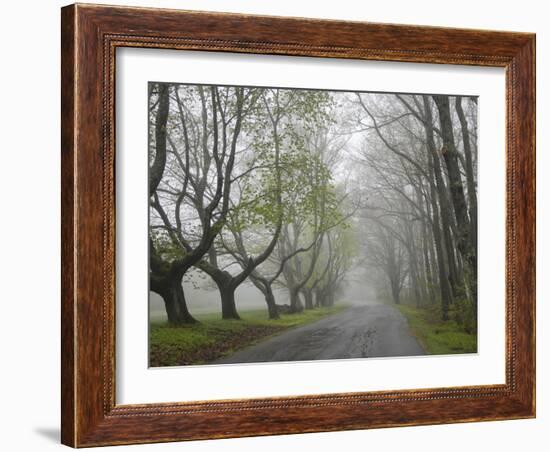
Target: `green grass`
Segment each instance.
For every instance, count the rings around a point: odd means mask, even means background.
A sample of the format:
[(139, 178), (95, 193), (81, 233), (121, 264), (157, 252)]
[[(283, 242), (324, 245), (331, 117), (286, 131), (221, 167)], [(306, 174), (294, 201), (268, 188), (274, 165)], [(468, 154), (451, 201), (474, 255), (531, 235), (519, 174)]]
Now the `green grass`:
[(428, 354), (446, 354), (477, 353), (477, 335), (466, 333), (459, 324), (452, 320), (444, 322), (440, 320), (439, 310), (435, 308), (418, 308), (401, 304), (396, 306), (407, 319), (411, 330)]
[(304, 311), (298, 314), (281, 315), (281, 319), (273, 320), (268, 319), (266, 310), (253, 310), (240, 312), (241, 320), (222, 320), (219, 313), (200, 314), (195, 316), (200, 323), (176, 327), (172, 327), (163, 322), (152, 322), (150, 326), (150, 365), (154, 367), (194, 364), (203, 364), (213, 361), (282, 331), (291, 328), (316, 321), (324, 317), (335, 314), (345, 309), (348, 305), (340, 304), (335, 306)]

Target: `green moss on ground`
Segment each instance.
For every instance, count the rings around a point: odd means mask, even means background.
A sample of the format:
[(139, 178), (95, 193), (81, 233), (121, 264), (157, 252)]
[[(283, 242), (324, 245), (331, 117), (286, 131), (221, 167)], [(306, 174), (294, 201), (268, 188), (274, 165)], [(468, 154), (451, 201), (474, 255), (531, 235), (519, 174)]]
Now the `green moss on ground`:
[(407, 319), (411, 330), (428, 354), (452, 354), (473, 353), (477, 353), (477, 335), (468, 333), (464, 331), (463, 327), (453, 320), (443, 322), (440, 318), (439, 310), (435, 308), (418, 308), (403, 304), (399, 305), (395, 305)]
[(204, 364), (231, 354), (245, 347), (256, 343), (263, 339), (288, 329), (316, 321), (324, 317), (338, 313), (348, 306), (340, 304), (336, 306), (320, 308), (304, 311), (298, 314), (281, 315), (281, 319), (273, 320), (268, 320), (266, 310), (254, 310), (240, 312), (241, 320), (222, 320), (219, 313), (197, 315), (198, 324), (174, 327), (162, 322), (153, 322), (150, 327), (150, 366), (154, 367), (199, 364)]

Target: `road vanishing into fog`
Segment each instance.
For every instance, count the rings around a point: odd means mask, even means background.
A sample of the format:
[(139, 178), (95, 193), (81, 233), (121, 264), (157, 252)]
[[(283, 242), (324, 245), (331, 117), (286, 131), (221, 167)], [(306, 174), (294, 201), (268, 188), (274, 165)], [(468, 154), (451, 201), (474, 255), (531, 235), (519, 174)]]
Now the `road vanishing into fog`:
[(265, 362), (282, 361), (297, 361), (381, 357), (414, 356), (427, 354), (411, 334), (406, 320), (400, 312), (391, 305), (373, 302), (368, 304), (353, 306), (339, 313), (310, 324), (292, 329), (259, 343), (241, 350), (230, 356), (218, 360), (213, 364)]

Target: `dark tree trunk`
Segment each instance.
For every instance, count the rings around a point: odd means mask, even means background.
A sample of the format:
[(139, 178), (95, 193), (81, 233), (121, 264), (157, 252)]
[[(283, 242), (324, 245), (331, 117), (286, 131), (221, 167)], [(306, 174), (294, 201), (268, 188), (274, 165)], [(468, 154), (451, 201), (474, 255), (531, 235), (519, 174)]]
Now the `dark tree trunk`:
[(451, 298), (448, 302), (452, 302), (452, 298), (456, 290), (457, 282), (456, 276), (454, 244), (452, 238), (452, 207), (449, 201), (447, 193), (447, 188), (444, 181), (442, 169), (440, 163), (440, 157), (436, 149), (433, 137), (433, 130), (429, 130), (432, 135), (431, 142), (427, 145), (431, 151), (432, 157), (433, 174), (435, 179), (435, 186), (439, 203), (441, 227), (441, 237), (445, 253), (448, 283), (451, 289)]
[(429, 204), (425, 198), (422, 190), (423, 182), (421, 178), (418, 178), (415, 188), (417, 203), (422, 213), (420, 220), (420, 243), (419, 247), (421, 248), (420, 266), (421, 286), (423, 299), (428, 301), (429, 305), (434, 302), (433, 280), (432, 271), (429, 255), (428, 244), (430, 240), (427, 225), (427, 218), (432, 219), (430, 212)]
[(304, 308), (299, 295), (299, 289), (291, 288), (289, 289), (290, 299), (290, 312), (293, 313), (297, 313), (302, 312)]
[(222, 319), (233, 319), (240, 320), (240, 317), (237, 311), (235, 301), (235, 288), (230, 284), (220, 288), (221, 301), (222, 307)]
[[(445, 226), (446, 206), (447, 206), (445, 193), (441, 190), (442, 179), (440, 171), (439, 160), (436, 150), (432, 125), (433, 123), (431, 107), (428, 96), (424, 96), (424, 107), (426, 120), (425, 125), (426, 138), (429, 156), (428, 157), (431, 166), (430, 177), (430, 195), (433, 218), (432, 225), (432, 230), (437, 258), (438, 272), (441, 297), (442, 319), (448, 321), (448, 312), (452, 297), (452, 293), (447, 271), (447, 260), (444, 252), (442, 230)], [(440, 212), (441, 214), (441, 224), (440, 221)], [(439, 198), (439, 204), (436, 202)]]
[(240, 320), (240, 316), (238, 314), (235, 301), (235, 292), (240, 283), (228, 272), (220, 269), (204, 260), (201, 260), (195, 264), (195, 266), (210, 276), (217, 286), (220, 294), (222, 313), (222, 319), (233, 319)]
[(469, 209), (469, 213), (471, 225), (471, 234), (473, 246), (477, 249), (477, 197), (475, 180), (469, 130), (468, 123), (462, 108), (462, 98), (458, 95), (455, 100), (455, 108), (461, 125), (461, 129), (463, 140), (463, 145), (465, 161), (465, 170), (466, 174)]
[[(438, 288), (440, 283), (439, 280), (439, 275), (437, 269), (438, 262), (437, 261), (437, 253), (435, 243), (435, 237), (433, 237), (433, 226), (430, 227), (429, 233), (433, 239), (428, 241), (428, 252), (430, 264), (432, 279), (431, 279), (433, 290), (433, 302), (435, 302), (437, 298), (436, 292), (436, 288)], [(432, 221), (435, 222), (435, 217), (432, 216)], [(439, 224), (437, 227), (439, 228)]]
[(448, 96), (432, 96), (436, 104), (439, 111), (440, 122), (443, 141), (443, 155), (450, 181), (450, 189), (457, 227), (457, 246), (465, 262), (468, 266), (465, 277), (469, 284), (477, 317), (477, 254), (473, 245), (470, 222), (468, 216), (468, 210), (461, 177), (457, 153), (454, 139), (452, 122), (450, 114), (449, 100)]
[(419, 282), (418, 267), (416, 258), (416, 254), (414, 252), (410, 252), (409, 254), (410, 276), (413, 296), (415, 301), (415, 305), (419, 308), (422, 303), (422, 299), (421, 290), (419, 286)]
[(325, 306), (326, 304), (325, 295), (325, 291), (322, 287), (317, 287), (315, 290), (315, 305), (316, 307)]
[(236, 308), (235, 297), (235, 292), (236, 288), (232, 283), (232, 279), (230, 275), (223, 271), (216, 268), (214, 268), (212, 272), (208, 272), (218, 287), (220, 295), (222, 315), (222, 319), (230, 319), (241, 320)]
[(417, 257), (418, 253), (416, 247), (414, 237), (414, 232), (411, 223), (406, 224), (405, 232), (407, 240), (406, 246), (408, 253), (412, 291), (416, 306), (419, 307), (422, 303), (423, 294), (420, 285), (420, 278), (419, 267)]
[(432, 96), (438, 108), (443, 142), (442, 156), (445, 162), (450, 183), (450, 190), (458, 231), (459, 249), (461, 242), (467, 245), (468, 236), (470, 231), (466, 200), (460, 172), (457, 149), (455, 145), (452, 122), (449, 105), (449, 100), (448, 96), (437, 96)]
[(162, 297), (165, 307), (169, 324), (175, 326), (185, 324), (192, 324), (197, 322), (190, 313), (187, 307), (184, 292), (180, 282), (176, 280), (169, 281), (167, 278), (163, 283), (151, 285), (151, 290), (153, 291)]
[(394, 277), (390, 278), (390, 284), (391, 288), (392, 298), (395, 304), (400, 304), (400, 285), (398, 281)]
[(175, 325), (179, 324), (180, 320), (178, 309), (178, 305), (172, 291), (167, 289), (159, 294), (162, 298), (165, 306), (166, 314), (167, 312), (168, 323), (171, 325)]
[(273, 292), (270, 284), (268, 284), (266, 288), (265, 298), (268, 308), (269, 319), (279, 319), (280, 317)]
[[(425, 276), (426, 286), (429, 302), (432, 305), (435, 301), (434, 287), (433, 266), (433, 261), (430, 255), (430, 251), (434, 251), (433, 250), (430, 245), (430, 241), (429, 232), (425, 221), (423, 218), (422, 225), (422, 239), (423, 255), (425, 271)], [(426, 206), (426, 211), (427, 209), (429, 215), (429, 206)]]
[(272, 288), (271, 283), (268, 279), (261, 276), (255, 272), (251, 276), (251, 280), (256, 287), (261, 291), (264, 296), (267, 305), (269, 318), (272, 319), (276, 319), (280, 318), (276, 303), (276, 300)]
[(149, 171), (149, 193), (152, 195), (155, 191), (161, 180), (163, 175), (166, 162), (166, 151), (167, 133), (166, 129), (169, 112), (169, 88), (167, 84), (162, 83), (157, 85), (159, 90), (158, 99), (158, 107), (155, 122), (155, 146), (156, 148), (155, 157)]
[(439, 212), (436, 200), (436, 193), (435, 184), (431, 181), (431, 187), (432, 209), (433, 214), (432, 229), (437, 260), (439, 278), (440, 292), (441, 296), (442, 316), (442, 320), (448, 320), (448, 314), (449, 308), (452, 298), (451, 288), (449, 280), (447, 276), (446, 261), (443, 249), (440, 226)]
[(328, 297), (327, 304), (329, 307), (334, 306), (336, 298), (336, 294), (334, 289), (330, 289)]
[[(442, 220), (443, 238), (445, 249), (445, 253), (447, 257), (448, 277), (452, 295), (451, 303), (460, 291), (459, 289), (460, 281), (457, 268), (456, 261), (455, 245), (452, 236), (452, 230), (449, 221), (449, 212), (447, 211), (441, 213)], [(443, 220), (444, 216), (446, 220)]]
[(151, 269), (149, 278), (150, 290), (162, 297), (165, 307), (169, 323), (173, 325), (197, 323), (188, 310), (183, 289), (181, 282), (181, 276), (177, 273), (172, 271), (171, 265), (163, 261), (158, 255), (151, 240), (150, 243), (150, 263)]
[[(447, 302), (451, 303), (458, 284), (456, 272), (456, 262), (453, 242), (452, 237), (453, 219), (452, 206), (449, 199), (443, 173), (440, 162), (440, 156), (437, 151), (434, 138), (433, 119), (430, 101), (428, 96), (424, 96), (424, 106), (426, 119), (425, 124), (427, 142), (427, 146), (430, 154), (431, 163), (437, 196), (439, 203), (440, 223), (440, 235), (442, 246), (444, 251), (445, 267), (445, 276), (450, 287), (450, 298)], [(440, 258), (438, 253), (438, 259)]]
[(313, 309), (314, 305), (313, 304), (313, 294), (311, 289), (307, 288), (303, 288), (302, 291), (304, 297), (305, 303), (305, 309)]
[(178, 313), (179, 319), (179, 323), (189, 324), (197, 322), (191, 315), (187, 307), (185, 296), (182, 285), (179, 279), (173, 283), (173, 287), (172, 289), (177, 306)]

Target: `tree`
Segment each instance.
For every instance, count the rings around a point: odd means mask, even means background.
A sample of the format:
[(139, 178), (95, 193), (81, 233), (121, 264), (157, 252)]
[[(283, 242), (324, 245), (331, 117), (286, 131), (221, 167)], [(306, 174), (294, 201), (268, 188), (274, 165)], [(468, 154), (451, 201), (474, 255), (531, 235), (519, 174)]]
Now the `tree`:
[[(442, 153), (450, 183), (450, 191), (453, 204), (455, 217), (457, 225), (457, 246), (463, 259), (468, 265), (468, 282), (471, 293), (471, 297), (475, 305), (477, 305), (477, 256), (473, 231), (470, 222), (468, 215), (468, 207), (465, 196), (459, 164), (458, 152), (455, 142), (449, 102), (449, 96), (444, 96), (436, 95), (432, 97), (438, 109), (443, 143)], [(473, 310), (477, 313), (477, 309)]]
[[(156, 135), (150, 149), (155, 152), (150, 174), (151, 220), (152, 224), (150, 238), (150, 288), (163, 298), (170, 324), (191, 323), (195, 321), (186, 308), (182, 279), (187, 271), (208, 252), (224, 224), (229, 209), (231, 180), (238, 140), (244, 119), (256, 99), (242, 88), (233, 88), (230, 93), (220, 93), (219, 87), (185, 87), (178, 85), (156, 84), (159, 99), (154, 99), (154, 89), (150, 95), (150, 104), (157, 104), (154, 130)], [(198, 218), (186, 225), (182, 218), (182, 213), (187, 211), (190, 204), (198, 211)], [(170, 90), (175, 98), (174, 107), (170, 109)], [(185, 97), (183, 101), (180, 97), (180, 91)], [(171, 146), (168, 153), (167, 143)]]
[[(450, 305), (466, 296), (473, 301), (477, 296), (475, 285), (477, 268), (474, 263), (476, 256), (475, 220), (477, 208), (475, 176), (475, 139), (470, 135), (471, 123), (475, 123), (475, 109), (471, 107), (467, 115), (462, 108), (462, 98), (454, 98), (455, 116), (450, 109), (451, 96), (435, 96), (356, 94), (356, 128), (364, 138), (364, 146), (361, 153), (369, 183), (359, 191), (369, 194), (369, 201), (363, 205), (363, 216), (369, 225), (368, 260), (376, 263), (387, 275), (392, 298), (397, 301), (400, 288), (406, 287), (410, 297), (420, 306), (425, 298), (434, 299), (434, 286), (438, 286), (442, 320), (449, 319)], [(455, 130), (459, 130), (462, 137), (462, 150), (456, 143)], [(464, 183), (468, 185), (468, 198), (465, 194)]]
[[(288, 227), (288, 222), (308, 216), (313, 208), (313, 198), (319, 196), (316, 185), (311, 183), (311, 171), (320, 172), (318, 160), (309, 151), (303, 138), (304, 129), (315, 130), (327, 122), (327, 115), (321, 112), (330, 105), (330, 99), (326, 94), (304, 91), (272, 89), (263, 91), (261, 106), (257, 111), (254, 126), (249, 132), (248, 138), (251, 151), (249, 161), (245, 163), (242, 175), (237, 177), (232, 204), (224, 230), (218, 240), (220, 247), (230, 255), (241, 268), (237, 273), (221, 269), (218, 261), (201, 262), (197, 265), (216, 280), (222, 293), (228, 293), (234, 307), (234, 291), (250, 276), (252, 281), (264, 294), (271, 319), (278, 316), (277, 309), (271, 285), (273, 280), (263, 276), (258, 268), (271, 254), (279, 240), (281, 231)], [(250, 257), (248, 243), (254, 244), (258, 254), (255, 258)], [(276, 272), (277, 278), (282, 270)], [(219, 251), (212, 250), (217, 255)]]
[[(317, 262), (321, 252), (327, 231), (344, 222), (347, 217), (343, 213), (341, 207), (343, 202), (347, 195), (337, 196), (336, 189), (332, 182), (331, 172), (326, 162), (326, 158), (331, 149), (328, 137), (328, 130), (324, 129), (304, 134), (304, 140), (305, 148), (311, 157), (311, 162), (307, 167), (304, 184), (310, 187), (311, 192), (300, 205), (306, 215), (296, 215), (296, 202), (293, 207), (292, 222), (284, 226), (282, 230), (275, 259), (282, 263), (282, 274), (284, 278), (284, 284), (289, 291), (290, 305), (290, 312), (299, 312), (304, 309), (300, 299), (300, 293), (304, 293), (306, 309), (312, 309), (314, 305), (311, 284), (308, 286), (317, 266)], [(308, 251), (298, 251), (302, 248)]]

